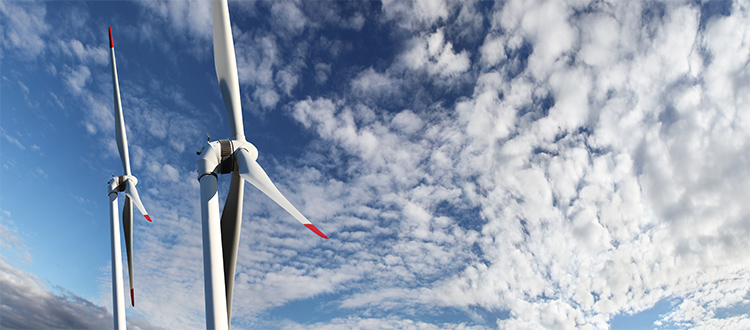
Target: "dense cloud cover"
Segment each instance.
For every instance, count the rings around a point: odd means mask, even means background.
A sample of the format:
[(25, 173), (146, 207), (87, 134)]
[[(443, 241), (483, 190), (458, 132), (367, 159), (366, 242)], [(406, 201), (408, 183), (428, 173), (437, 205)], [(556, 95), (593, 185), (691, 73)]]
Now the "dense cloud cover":
[[(750, 9), (744, 2), (534, 1), (414, 1), (352, 3), (288, 1), (230, 3), (245, 117), (259, 126), (281, 116), (290, 124), (279, 131), (301, 130), (294, 151), (263, 151), (259, 160), (287, 196), (332, 239), (321, 242), (289, 220), (280, 208), (251, 187), (246, 190), (245, 217), (235, 285), (233, 324), (250, 327), (325, 328), (462, 328), (496, 326), (502, 328), (606, 328), (616, 315), (638, 313), (666, 300), (672, 305), (653, 325), (671, 327), (750, 328), (749, 300), (750, 162)], [(133, 111), (128, 119), (131, 131), (165, 143), (130, 147), (134, 166), (151, 188), (142, 193), (161, 225), (139, 230), (139, 276), (148, 295), (142, 302), (144, 316), (150, 323), (170, 328), (203, 327), (202, 267), (197, 182), (194, 177), (194, 156), (184, 155), (186, 141), (199, 140), (206, 124), (195, 114), (224, 121), (223, 106), (217, 104), (209, 114), (157, 79), (153, 85), (165, 91), (156, 98), (144, 88), (124, 96)], [(209, 2), (141, 1), (142, 15), (181, 37), (159, 46), (167, 53), (184, 45), (193, 57), (210, 64), (211, 12)], [(99, 49), (72, 42), (44, 46), (15, 43), (17, 35), (45, 36), (44, 9), (0, 2), (3, 15), (19, 12), (36, 19), (6, 26), (3, 47), (34, 56), (48, 50), (75, 58), (106, 59)], [(107, 94), (87, 89), (96, 64), (62, 68), (57, 74), (67, 81), (71, 93), (87, 103), (86, 126), (92, 135), (112, 136)], [(290, 317), (279, 310), (301, 302), (317, 317)], [(9, 288), (31, 284), (26, 278), (4, 279)], [(148, 41), (153, 26), (145, 25), (139, 34)], [(260, 127), (255, 135), (280, 134)], [(116, 154), (113, 142), (101, 147)]]

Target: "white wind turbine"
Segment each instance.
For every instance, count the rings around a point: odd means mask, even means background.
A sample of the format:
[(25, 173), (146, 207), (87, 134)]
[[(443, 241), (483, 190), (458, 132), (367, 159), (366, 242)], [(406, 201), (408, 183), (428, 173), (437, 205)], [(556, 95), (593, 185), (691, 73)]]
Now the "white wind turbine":
[[(229, 119), (231, 140), (222, 140), (210, 142), (199, 152), (200, 157), (197, 162), (201, 196), (205, 295), (207, 329), (227, 329), (230, 323), (233, 286), (241, 222), (244, 179), (263, 192), (300, 222), (321, 237), (329, 239), (309, 221), (281, 194), (261, 167), (256, 161), (258, 154), (256, 147), (245, 140), (237, 68), (227, 1), (223, 0), (213, 0), (213, 37), (215, 66), (220, 89)], [(232, 173), (229, 191), (223, 212), (220, 217), (217, 184), (217, 174)]]
[(127, 256), (130, 287), (131, 302), (134, 307), (132, 235), (133, 222), (132, 215), (133, 203), (150, 223), (152, 220), (145, 210), (136, 189), (137, 179), (131, 175), (127, 140), (122, 108), (116, 67), (115, 54), (113, 45), (111, 27), (109, 31), (113, 84), (116, 140), (125, 175), (112, 178), (109, 182), (108, 192), (110, 201), (110, 215), (112, 254), (113, 300), (114, 329), (125, 329), (124, 299), (122, 281), (122, 269), (119, 224), (117, 211), (118, 207), (118, 192), (122, 192), (126, 195), (122, 217)]

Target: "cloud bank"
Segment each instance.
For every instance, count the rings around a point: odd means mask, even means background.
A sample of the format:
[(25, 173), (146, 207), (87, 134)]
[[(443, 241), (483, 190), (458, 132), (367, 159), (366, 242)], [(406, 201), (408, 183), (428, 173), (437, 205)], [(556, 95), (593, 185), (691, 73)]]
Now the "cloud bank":
[[(0, 236), (0, 246), (2, 250), (0, 257), (0, 311), (0, 327), (7, 329), (94, 329), (111, 328), (113, 323), (113, 315), (104, 307), (100, 306), (61, 287), (54, 287), (54, 292), (48, 289), (44, 281), (36, 276), (13, 266), (6, 261), (15, 257), (20, 257), (22, 263), (33, 263), (24, 239), (20, 237), (7, 211), (3, 211), (6, 216), (0, 216), (0, 228), (4, 230)], [(130, 326), (136, 329), (147, 329), (158, 328), (146, 320), (138, 317), (130, 317), (127, 322)]]

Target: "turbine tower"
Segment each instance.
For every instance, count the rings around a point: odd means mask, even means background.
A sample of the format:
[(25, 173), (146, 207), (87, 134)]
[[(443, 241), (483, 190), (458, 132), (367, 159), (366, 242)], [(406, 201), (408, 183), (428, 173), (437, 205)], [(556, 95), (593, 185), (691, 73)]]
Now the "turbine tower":
[(125, 238), (130, 288), (131, 303), (134, 307), (133, 263), (132, 256), (133, 256), (132, 233), (133, 225), (132, 209), (133, 203), (150, 223), (152, 221), (142, 204), (136, 188), (137, 179), (131, 174), (127, 139), (122, 109), (116, 66), (115, 54), (113, 45), (111, 27), (109, 31), (110, 48), (113, 82), (116, 140), (125, 175), (112, 178), (108, 183), (108, 192), (110, 203), (111, 246), (112, 250), (113, 304), (114, 325), (115, 329), (125, 329), (124, 297), (122, 283), (122, 268), (119, 224), (117, 211), (118, 205), (118, 193), (123, 191), (126, 196), (122, 214), (122, 219)]
[[(228, 329), (231, 318), (231, 310), (233, 287), (241, 223), (243, 191), (245, 179), (279, 205), (297, 220), (322, 238), (329, 239), (298, 211), (278, 190), (265, 172), (257, 162), (258, 152), (254, 145), (245, 140), (237, 68), (227, 1), (223, 0), (213, 0), (213, 37), (215, 66), (220, 89), (229, 119), (231, 139), (210, 142), (201, 149), (197, 163), (200, 184), (206, 311), (206, 324), (208, 329)], [(229, 191), (223, 212), (220, 216), (217, 186), (217, 175), (232, 173)]]

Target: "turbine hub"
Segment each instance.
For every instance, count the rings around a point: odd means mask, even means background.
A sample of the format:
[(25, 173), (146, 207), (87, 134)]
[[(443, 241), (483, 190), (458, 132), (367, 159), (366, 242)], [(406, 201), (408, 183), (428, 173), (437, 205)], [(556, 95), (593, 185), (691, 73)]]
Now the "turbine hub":
[(234, 159), (233, 154), (234, 150), (232, 146), (232, 140), (219, 140), (220, 152), (220, 161), (219, 165), (217, 169), (218, 173), (223, 174), (231, 173), (234, 168)]
[(136, 177), (131, 175), (122, 175), (117, 177), (113, 177), (109, 182), (111, 187), (115, 187), (110, 189), (110, 193), (115, 192), (121, 192), (125, 191), (127, 185), (125, 183), (127, 180), (131, 181), (133, 186), (137, 185), (138, 181)]
[(234, 155), (238, 149), (245, 149), (250, 155), (251, 160), (257, 160), (258, 154), (257, 148), (251, 143), (243, 140), (234, 140), (224, 139), (207, 143), (197, 154), (201, 156), (199, 159), (199, 178), (207, 174), (228, 174), (235, 170), (236, 164)]

